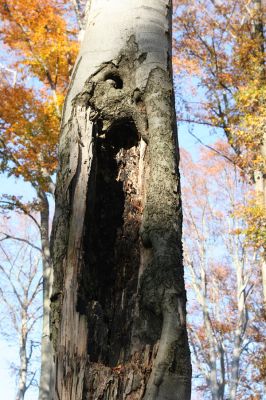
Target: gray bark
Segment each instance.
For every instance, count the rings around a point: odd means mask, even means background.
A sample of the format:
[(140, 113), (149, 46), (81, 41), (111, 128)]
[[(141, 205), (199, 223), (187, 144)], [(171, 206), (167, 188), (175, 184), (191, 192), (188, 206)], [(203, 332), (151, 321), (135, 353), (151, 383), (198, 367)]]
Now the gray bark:
[(235, 332), (234, 341), (233, 353), (232, 357), (231, 370), (230, 395), (229, 400), (235, 400), (237, 397), (237, 391), (239, 383), (240, 373), (240, 365), (241, 355), (243, 351), (243, 344), (245, 336), (246, 329), (248, 321), (248, 313), (246, 305), (246, 291), (248, 280), (244, 273), (244, 269), (245, 261), (244, 256), (241, 260), (238, 255), (236, 251), (234, 263), (236, 268), (237, 282), (237, 299), (238, 317), (237, 324)]
[[(60, 169), (58, 175), (56, 194), (56, 207), (52, 238), (52, 254), (54, 270), (54, 281), (52, 299), (52, 334), (56, 361), (54, 395), (55, 400), (138, 399), (186, 400), (190, 398), (191, 365), (186, 330), (185, 292), (182, 261), (181, 228), (182, 219), (177, 164), (176, 124), (171, 67), (171, 2), (166, 0), (122, 0), (96, 0), (91, 2), (84, 39), (74, 71), (64, 110), (60, 143)], [(102, 28), (108, 24), (107, 34)]]
[(19, 374), (18, 391), (16, 396), (16, 400), (24, 400), (24, 398), (27, 388), (27, 378), (28, 368), (27, 351), (26, 347), (27, 341), (27, 336), (28, 332), (27, 325), (27, 312), (25, 307), (27, 306), (27, 298), (25, 298), (23, 304), (23, 308), (21, 314), (21, 327), (19, 344), (20, 350), (19, 352), (20, 364)]
[(39, 190), (38, 195), (40, 203), (40, 225), (41, 247), (43, 271), (43, 324), (42, 329), (41, 352), (41, 370), (39, 388), (39, 400), (47, 400), (52, 399), (51, 394), (51, 389), (53, 385), (53, 350), (50, 338), (50, 299), (52, 291), (52, 272), (50, 256), (49, 239), (49, 205), (46, 193), (43, 191)]

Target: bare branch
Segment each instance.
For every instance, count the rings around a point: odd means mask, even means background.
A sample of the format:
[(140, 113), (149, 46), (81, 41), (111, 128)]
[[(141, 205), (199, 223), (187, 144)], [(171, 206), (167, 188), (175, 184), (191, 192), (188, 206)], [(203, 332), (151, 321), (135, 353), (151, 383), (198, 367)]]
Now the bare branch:
[(13, 202), (5, 200), (0, 199), (0, 205), (2, 204), (8, 206), (13, 207), (13, 209), (17, 208), (18, 209), (24, 213), (27, 216), (32, 219), (33, 223), (34, 222), (40, 231), (41, 228), (40, 225), (36, 219), (27, 209), (25, 205), (20, 202)]
[(228, 157), (224, 154), (218, 150), (211, 146), (206, 144), (194, 134), (190, 131), (189, 130), (189, 134), (196, 139), (198, 143), (199, 143), (210, 150), (214, 152), (228, 161), (234, 165), (236, 165), (236, 162)]
[(0, 232), (0, 235), (4, 235), (4, 237), (2, 238), (0, 238), (0, 242), (3, 241), (10, 239), (13, 240), (19, 241), (27, 244), (37, 251), (41, 252), (42, 250), (41, 248), (35, 245), (27, 239), (23, 238), (16, 237), (6, 233), (2, 232)]

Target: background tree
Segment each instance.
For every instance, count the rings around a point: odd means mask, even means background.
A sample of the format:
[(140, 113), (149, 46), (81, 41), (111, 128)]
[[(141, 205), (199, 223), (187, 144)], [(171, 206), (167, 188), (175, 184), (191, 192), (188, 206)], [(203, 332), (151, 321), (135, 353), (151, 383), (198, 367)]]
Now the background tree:
[[(56, 351), (55, 399), (105, 398), (186, 399), (190, 398), (190, 365), (186, 331), (185, 296), (181, 248), (181, 209), (177, 168), (175, 118), (171, 70), (171, 2), (143, 0), (136, 5), (133, 1), (94, 1), (90, 3), (87, 27), (64, 108), (59, 155), (60, 164), (57, 185), (57, 197), (52, 244), (55, 279), (52, 300), (53, 341)], [(102, 29), (108, 23), (108, 33)]]
[(77, 51), (76, 34), (67, 17), (70, 11), (67, 2), (53, 0), (21, 1), (0, 0), (0, 11), (2, 22), (0, 33), (1, 40), (9, 54), (8, 61), (3, 59), (3, 66), (17, 72), (17, 78), (15, 83), (11, 85), (6, 79), (1, 82), (0, 89), (2, 99), (0, 109), (0, 126), (1, 132), (0, 147), (1, 169), (10, 176), (19, 177), (31, 184), (36, 194), (36, 199), (26, 204), (23, 199), (9, 196), (2, 199), (2, 205), (25, 212), (29, 216), (35, 211), (39, 211), (39, 218), (34, 218), (39, 229), (42, 251), (44, 299), (42, 347), (43, 358), (40, 391), (40, 398), (45, 398), (44, 392), (49, 393), (49, 383), (52, 360), (52, 354), (49, 323), (51, 284), (52, 277), (51, 270), (49, 244), (49, 204), (48, 195), (53, 195), (54, 188), (53, 177), (57, 164), (57, 143), (62, 104)]
[(42, 287), (42, 277), (40, 269), (40, 260), (39, 253), (26, 243), (20, 243), (19, 246), (5, 236), (1, 235), (0, 240), (0, 276), (1, 280), (0, 291), (0, 300), (1, 298), (0, 313), (1, 320), (0, 327), (0, 333), (7, 341), (13, 345), (17, 343), (19, 351), (19, 364), (11, 364), (13, 370), (16, 374), (18, 378), (18, 387), (16, 400), (23, 400), (28, 389), (32, 386), (38, 385), (38, 365), (34, 360), (39, 351), (40, 344), (37, 338), (37, 334), (39, 321), (42, 316), (42, 303), (41, 299)]
[(264, 23), (263, 19), (265, 14), (261, 0), (249, 1), (245, 0), (222, 3), (216, 0), (192, 1), (176, 1), (175, 27), (177, 32), (175, 45), (176, 53), (176, 68), (180, 79), (184, 74), (194, 75), (192, 96), (185, 105), (183, 119), (190, 122), (218, 128), (224, 132), (235, 153), (233, 160), (250, 178), (256, 185), (256, 200), (250, 203), (245, 213), (250, 226), (250, 232), (255, 240), (254, 246), (261, 249), (263, 286), (266, 300), (265, 227), (265, 177), (265, 84)]
[[(185, 265), (187, 269), (187, 278), (189, 297), (189, 328), (194, 368), (194, 386), (204, 399), (239, 399), (262, 398), (264, 390), (260, 354), (264, 354), (265, 348), (263, 333), (265, 326), (262, 315), (263, 304), (260, 281), (260, 262), (258, 257), (250, 247), (243, 232), (246, 224), (236, 211), (247, 203), (250, 189), (248, 184), (241, 178), (240, 169), (224, 158), (209, 150), (204, 149), (196, 162), (189, 154), (182, 150), (182, 161), (184, 216), (184, 231)], [(232, 152), (225, 143), (217, 143), (215, 147), (217, 151), (230, 157)]]

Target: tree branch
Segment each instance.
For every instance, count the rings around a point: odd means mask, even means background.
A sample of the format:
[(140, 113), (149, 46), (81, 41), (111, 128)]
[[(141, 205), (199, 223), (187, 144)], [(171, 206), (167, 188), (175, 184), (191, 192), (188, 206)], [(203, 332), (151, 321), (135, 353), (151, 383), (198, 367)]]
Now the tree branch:
[(4, 241), (9, 239), (18, 241), (23, 242), (27, 244), (37, 251), (42, 252), (42, 249), (39, 247), (35, 245), (28, 240), (24, 238), (21, 238), (10, 235), (3, 232), (0, 232), (0, 235), (4, 235), (5, 236), (4, 238), (0, 238), (0, 242)]
[(199, 143), (203, 146), (214, 152), (225, 159), (231, 163), (235, 166), (236, 166), (236, 162), (231, 159), (227, 156), (218, 150), (213, 147), (206, 144), (194, 134), (193, 133), (189, 131), (188, 133), (194, 138), (196, 139), (198, 143)]

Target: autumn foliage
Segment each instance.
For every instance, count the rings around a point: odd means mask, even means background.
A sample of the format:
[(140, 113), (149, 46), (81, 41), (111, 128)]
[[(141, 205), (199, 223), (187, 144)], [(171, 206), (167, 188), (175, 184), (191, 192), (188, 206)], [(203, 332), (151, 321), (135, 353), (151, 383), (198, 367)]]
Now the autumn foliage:
[[(39, 390), (40, 399), (49, 385), (53, 362), (50, 335), (50, 300), (52, 280), (52, 271), (49, 247), (50, 222), (50, 204), (48, 194), (54, 195), (54, 177), (57, 166), (57, 148), (62, 107), (77, 52), (76, 30), (74, 26), (74, 14), (68, 2), (63, 0), (0, 0), (0, 15), (2, 20), (0, 28), (0, 38), (3, 49), (0, 62), (0, 93), (1, 97), (0, 112), (0, 167), (2, 171), (16, 178), (21, 178), (34, 189), (35, 198), (25, 201), (21, 195), (0, 194), (1, 213), (8, 213), (10, 223), (14, 222), (12, 211), (22, 214), (28, 222), (32, 220), (37, 228), (36, 244), (15, 235), (11, 237), (6, 230), (0, 233), (0, 241), (6, 240), (26, 243), (30, 247), (41, 252), (43, 275), (42, 283), (43, 295), (43, 323), (41, 345), (42, 357)], [(20, 370), (25, 376), (25, 364), (21, 359)]]
[(210, 0), (198, 1), (177, 0), (174, 24), (176, 30), (174, 62), (177, 74), (181, 75), (185, 73), (195, 76), (194, 82), (196, 93), (201, 99), (196, 109), (189, 106), (188, 110), (192, 121), (205, 123), (223, 129), (227, 136), (237, 155), (242, 155), (237, 160), (243, 168), (257, 168), (257, 164), (261, 163), (254, 154), (261, 144), (263, 127), (265, 123), (265, 106), (264, 55), (263, 49), (264, 43), (264, 38), (261, 32), (256, 30), (257, 19), (261, 17), (262, 10), (258, 10), (252, 6), (252, 2), (244, 0), (237, 2), (231, 0), (224, 2), (215, 2)]
[[(256, 176), (261, 182), (266, 172), (265, 130), (266, 118), (266, 90), (264, 20), (264, 4), (259, 0), (243, 0), (236, 2), (232, 0), (221, 2), (210, 0), (180, 0), (175, 2), (174, 26), (175, 30), (174, 51), (174, 65), (177, 75), (177, 80), (185, 82), (185, 96), (180, 94), (184, 101), (183, 113), (180, 113), (180, 120), (195, 124), (205, 125), (223, 131), (235, 153), (231, 155), (232, 162), (240, 167), (242, 173), (251, 183), (256, 181)], [(266, 215), (265, 210), (266, 188), (258, 188), (255, 199), (250, 201), (247, 209), (242, 210), (250, 225), (246, 231), (255, 247), (261, 246), (266, 249)]]
[[(45, 100), (37, 99), (33, 89), (26, 88), (22, 85), (17, 84), (15, 87), (5, 86), (0, 87), (0, 95), (3, 100), (1, 106), (1, 116), (3, 120), (2, 126), (3, 132), (1, 140), (3, 140), (2, 168), (16, 177), (23, 176), (25, 181), (36, 182), (45, 185), (44, 169), (50, 174), (54, 172), (57, 164), (56, 148), (58, 137), (58, 128), (59, 120), (55, 112), (54, 107), (52, 102), (48, 103)], [(11, 109), (10, 104), (11, 98), (16, 99)]]
[(74, 28), (68, 25), (70, 11), (65, 1), (45, 0), (27, 1), (15, 0), (0, 0), (0, 14), (3, 21), (0, 30), (0, 37), (9, 55), (8, 59), (3, 60), (2, 67), (3, 72), (7, 66), (17, 78), (12, 84), (6, 79), (2, 79), (0, 87), (1, 103), (0, 108), (1, 122), (1, 166), (3, 170), (17, 177), (19, 176), (26, 180), (47, 190), (47, 183), (56, 169), (57, 162), (56, 153), (62, 104), (67, 88), (71, 71), (74, 63), (77, 51), (77, 45)]

